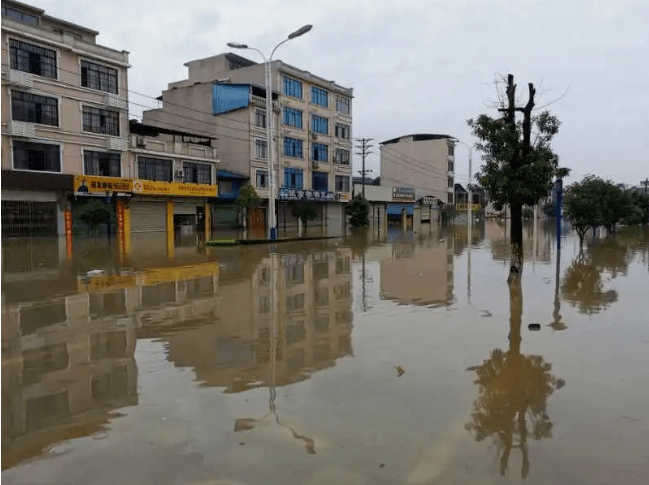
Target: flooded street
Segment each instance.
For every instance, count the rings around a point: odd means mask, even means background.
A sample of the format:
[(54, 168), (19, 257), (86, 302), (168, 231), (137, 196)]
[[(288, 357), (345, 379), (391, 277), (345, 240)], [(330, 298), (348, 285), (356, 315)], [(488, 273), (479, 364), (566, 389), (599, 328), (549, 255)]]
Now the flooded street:
[(460, 225), (415, 235), (391, 227), (386, 236), (219, 248), (178, 247), (171, 262), (162, 249), (135, 255), (130, 263), (118, 262), (108, 240), (80, 242), (69, 262), (57, 241), (3, 240), (2, 307), (2, 481), (7, 484), (401, 484), (472, 483), (591, 484), (649, 484), (649, 229), (624, 228), (613, 238), (590, 241), (580, 257), (575, 233), (563, 235), (559, 253), (553, 222), (525, 225), (525, 267), (521, 287), (507, 287), (509, 232), (502, 222), (488, 221), (474, 227), (469, 244), (466, 227)]

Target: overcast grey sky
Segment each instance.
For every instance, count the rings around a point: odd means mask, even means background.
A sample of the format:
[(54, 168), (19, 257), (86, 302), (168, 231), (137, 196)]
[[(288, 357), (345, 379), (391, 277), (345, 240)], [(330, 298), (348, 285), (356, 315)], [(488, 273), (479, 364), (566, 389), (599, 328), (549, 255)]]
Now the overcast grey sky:
[[(243, 42), (267, 52), (292, 31), (309, 22), (314, 30), (280, 47), (275, 57), (355, 90), (353, 137), (368, 137), (380, 141), (411, 133), (443, 133), (473, 144), (466, 120), (481, 113), (496, 114), (490, 104), (495, 98), (493, 79), (500, 74), (513, 73), (522, 96), (529, 81), (537, 85), (537, 106), (566, 95), (548, 108), (561, 119), (562, 127), (553, 144), (563, 166), (573, 169), (569, 182), (589, 173), (635, 185), (649, 176), (649, 0), (405, 0), (397, 1), (325, 0), (105, 0), (25, 0), (53, 15), (99, 31), (98, 44), (130, 52), (129, 89), (157, 97), (169, 82), (186, 78), (185, 62), (227, 51), (227, 41)], [(456, 173), (459, 182), (465, 183), (468, 172), (466, 147), (456, 150)], [(155, 101), (131, 94), (131, 101), (155, 107)], [(368, 165), (378, 171), (378, 148)], [(236, 51), (254, 60), (261, 60), (254, 51)], [(474, 171), (479, 164), (479, 157), (474, 157)]]

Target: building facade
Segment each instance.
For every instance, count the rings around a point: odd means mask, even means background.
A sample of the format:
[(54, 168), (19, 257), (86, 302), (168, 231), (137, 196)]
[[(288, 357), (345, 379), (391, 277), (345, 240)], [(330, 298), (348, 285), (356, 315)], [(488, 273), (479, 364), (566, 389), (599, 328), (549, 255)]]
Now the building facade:
[[(275, 154), (279, 225), (293, 225), (297, 223), (291, 212), (292, 205), (299, 200), (310, 200), (317, 204), (319, 218), (313, 223), (328, 226), (340, 225), (344, 219), (344, 208), (342, 204), (350, 199), (351, 186), (352, 134), (352, 90), (279, 61), (273, 61), (271, 67), (273, 85), (279, 92), (273, 93), (275, 116)], [(188, 62), (188, 79), (170, 84), (162, 96), (162, 108), (144, 112), (144, 121), (151, 124), (170, 125), (184, 124), (200, 132), (213, 134), (218, 137), (224, 169), (250, 174), (250, 182), (262, 198), (268, 199), (266, 128), (267, 116), (265, 107), (264, 72), (265, 66), (234, 54), (229, 53)]]
[(43, 10), (14, 1), (2, 0), (2, 51), (2, 236), (65, 235), (66, 211), (69, 207), (68, 196), (73, 192), (73, 175), (82, 174), (101, 176), (103, 160), (107, 160), (112, 173), (122, 177), (126, 160), (125, 152), (128, 145), (128, 86), (127, 82), (128, 52), (116, 50), (96, 44), (98, 32), (45, 14)]
[(405, 193), (404, 188), (414, 190), (414, 199), (418, 200), (427, 197), (433, 197), (445, 204), (454, 204), (454, 149), (456, 142), (454, 138), (448, 135), (428, 134), (415, 134), (403, 136), (385, 141), (380, 144), (381, 186), (391, 186)]

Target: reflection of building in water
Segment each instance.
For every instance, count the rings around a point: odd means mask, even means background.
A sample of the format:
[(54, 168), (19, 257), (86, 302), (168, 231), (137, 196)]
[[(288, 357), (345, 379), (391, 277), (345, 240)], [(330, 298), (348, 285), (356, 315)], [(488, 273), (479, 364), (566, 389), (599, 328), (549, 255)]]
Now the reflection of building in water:
[(395, 300), (404, 304), (427, 305), (449, 305), (453, 299), (453, 258), (454, 238), (448, 237), (444, 240), (427, 240), (424, 246), (418, 246), (413, 242), (396, 243), (392, 245), (392, 254), (380, 262), (381, 274), (381, 298)]
[[(524, 222), (523, 231), (523, 252), (525, 261), (537, 261), (545, 263), (549, 263), (551, 259), (553, 244), (555, 237), (554, 229), (551, 227), (552, 221), (537, 220), (535, 225), (534, 221)], [(493, 258), (497, 260), (508, 261), (511, 255), (510, 236), (510, 220), (489, 220), (485, 222), (485, 229), (486, 237), (490, 242)]]
[(333, 366), (336, 359), (351, 354), (352, 302), (351, 251), (347, 248), (308, 254), (281, 254), (277, 280), (277, 308), (274, 315), (271, 291), (273, 276), (271, 257), (264, 258), (250, 278), (227, 283), (221, 282), (218, 292), (220, 305), (214, 323), (164, 335), (164, 339), (168, 342), (168, 359), (178, 366), (192, 367), (198, 379), (206, 385), (224, 387), (227, 392), (237, 392), (259, 385), (268, 385), (271, 356), (272, 317), (274, 316), (277, 347), (274, 364), (275, 384), (280, 386), (309, 378), (305, 372)]
[(103, 295), (80, 294), (36, 303), (3, 305), (2, 318), (2, 469), (9, 468), (24, 460), (42, 453), (50, 446), (64, 440), (88, 435), (101, 430), (108, 422), (112, 410), (137, 403), (137, 371), (134, 357), (135, 341), (135, 329), (132, 317), (126, 316), (126, 303), (122, 294), (107, 293)]

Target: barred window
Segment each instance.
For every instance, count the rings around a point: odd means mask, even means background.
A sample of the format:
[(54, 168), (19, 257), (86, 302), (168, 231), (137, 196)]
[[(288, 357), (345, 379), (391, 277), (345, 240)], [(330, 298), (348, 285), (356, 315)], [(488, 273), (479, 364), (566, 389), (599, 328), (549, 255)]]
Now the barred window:
[(350, 163), (350, 151), (348, 150), (337, 148), (336, 151), (335, 159), (336, 163), (340, 164), (349, 165)]
[(54, 79), (57, 79), (57, 66), (56, 51), (13, 39), (10, 39), (9, 43), (10, 47), (10, 67), (24, 72), (28, 72), (37, 75)]
[(117, 111), (87, 106), (83, 106), (83, 131), (108, 135), (119, 136), (119, 114)]
[(212, 182), (211, 165), (203, 163), (183, 162), (184, 182), (187, 183), (207, 184), (211, 186)]
[(118, 71), (115, 69), (83, 60), (81, 62), (81, 86), (116, 94), (118, 93)]
[(58, 100), (55, 98), (42, 96), (20, 91), (12, 91), (12, 118), (17, 121), (22, 121), (26, 122), (58, 126)]
[(84, 171), (85, 175), (93, 175), (115, 177), (121, 177), (121, 155), (117, 153), (84, 150)]
[(60, 145), (25, 142), (14, 140), (13, 143), (14, 169), (21, 170), (43, 171), (52, 172), (61, 172)]
[(138, 157), (138, 178), (147, 180), (172, 182), (172, 161), (167, 159), (160, 159), (148, 157)]
[(255, 139), (255, 154), (256, 158), (260, 158), (264, 159), (267, 158), (267, 140), (259, 139)]
[(351, 129), (350, 125), (337, 123), (335, 127), (335, 136), (340, 138), (349, 139), (351, 134)]

